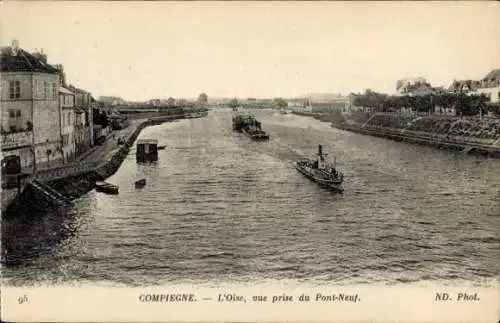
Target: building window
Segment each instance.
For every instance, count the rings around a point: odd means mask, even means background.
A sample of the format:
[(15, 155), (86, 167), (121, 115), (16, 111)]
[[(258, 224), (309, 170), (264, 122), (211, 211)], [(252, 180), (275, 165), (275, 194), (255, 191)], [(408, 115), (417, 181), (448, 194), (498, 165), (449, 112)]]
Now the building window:
[(20, 81), (9, 81), (9, 95), (10, 99), (16, 99), (20, 98)]
[(45, 80), (44, 83), (44, 99), (48, 99), (49, 97), (49, 93), (48, 84)]
[(21, 110), (9, 110), (9, 117), (14, 119), (16, 118), (20, 118), (21, 116)]

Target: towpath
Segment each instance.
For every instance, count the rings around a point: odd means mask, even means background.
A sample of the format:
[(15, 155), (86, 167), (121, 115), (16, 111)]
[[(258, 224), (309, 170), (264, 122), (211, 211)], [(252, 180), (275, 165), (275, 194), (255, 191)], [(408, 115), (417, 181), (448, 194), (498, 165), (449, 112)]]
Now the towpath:
[(86, 153), (78, 158), (76, 162), (83, 163), (95, 163), (105, 161), (111, 157), (120, 147), (118, 144), (118, 139), (123, 138), (125, 139), (131, 136), (132, 134), (137, 128), (140, 124), (148, 119), (134, 119), (130, 121), (129, 126), (123, 129), (114, 131), (108, 136), (106, 141), (101, 145), (96, 146)]

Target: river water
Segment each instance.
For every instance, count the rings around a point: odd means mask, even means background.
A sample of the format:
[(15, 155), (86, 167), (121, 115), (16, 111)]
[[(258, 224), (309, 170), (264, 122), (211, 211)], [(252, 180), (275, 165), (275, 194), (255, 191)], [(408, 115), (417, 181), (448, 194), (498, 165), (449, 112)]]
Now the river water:
[[(472, 282), (476, 284), (488, 284), (499, 276), (498, 262), (500, 251), (500, 160), (469, 156), (337, 130), (322, 122), (306, 117), (278, 114), (271, 111), (253, 111), (272, 138), (267, 142), (254, 142), (231, 129), (232, 110), (212, 110), (207, 118), (184, 120), (146, 128), (138, 138), (156, 138), (168, 148), (159, 152), (159, 162), (154, 165), (136, 165), (134, 146), (118, 172), (107, 180), (120, 186), (120, 195), (112, 196), (92, 191), (80, 198), (64, 213), (20, 215), (3, 221), (3, 275), (5, 283), (15, 285), (39, 283), (104, 283), (122, 285), (152, 285), (176, 282), (227, 282), (292, 280), (318, 283), (353, 284), (395, 284), (421, 282)], [(345, 175), (344, 194), (336, 194), (323, 189), (299, 174), (291, 165), (295, 159), (315, 153), (320, 142), (331, 156), (336, 156), (337, 164)], [(146, 177), (147, 185), (141, 189), (135, 189), (133, 182)]]

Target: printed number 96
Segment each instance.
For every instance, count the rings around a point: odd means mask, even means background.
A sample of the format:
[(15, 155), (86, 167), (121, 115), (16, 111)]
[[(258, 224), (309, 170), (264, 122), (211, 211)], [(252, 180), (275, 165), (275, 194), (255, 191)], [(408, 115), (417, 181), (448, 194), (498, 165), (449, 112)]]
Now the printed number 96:
[(18, 298), (18, 303), (21, 304), (26, 303), (28, 302), (28, 298), (27, 295), (25, 295), (23, 296)]

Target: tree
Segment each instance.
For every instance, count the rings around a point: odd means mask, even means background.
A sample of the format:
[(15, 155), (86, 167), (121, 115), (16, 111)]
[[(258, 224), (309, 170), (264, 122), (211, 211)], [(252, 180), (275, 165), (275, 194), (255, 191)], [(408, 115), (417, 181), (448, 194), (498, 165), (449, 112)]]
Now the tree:
[(238, 107), (239, 104), (236, 98), (233, 98), (233, 99), (229, 101), (229, 104), (228, 102), (229, 107), (233, 108)]
[(208, 101), (208, 97), (206, 93), (201, 93), (198, 98), (197, 102), (198, 104), (203, 106)]
[(169, 97), (167, 100), (167, 105), (168, 107), (172, 107), (176, 105), (175, 104), (176, 100), (172, 97)]
[(276, 98), (272, 101), (274, 101), (274, 104), (280, 108), (284, 108), (288, 106), (288, 103), (282, 98)]

